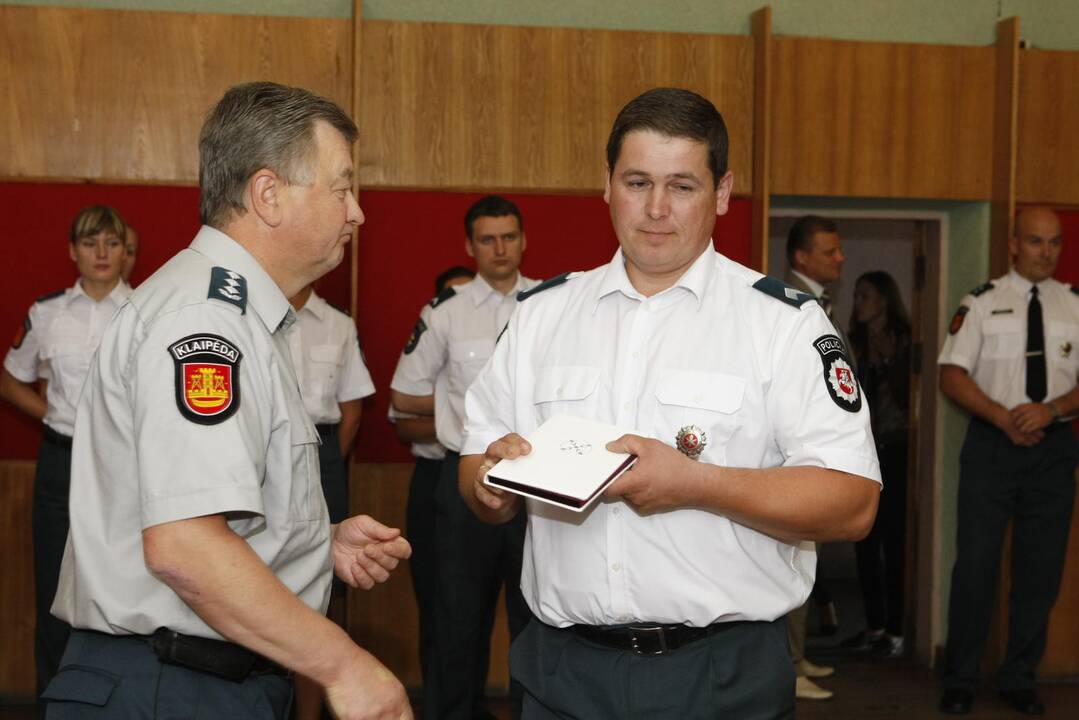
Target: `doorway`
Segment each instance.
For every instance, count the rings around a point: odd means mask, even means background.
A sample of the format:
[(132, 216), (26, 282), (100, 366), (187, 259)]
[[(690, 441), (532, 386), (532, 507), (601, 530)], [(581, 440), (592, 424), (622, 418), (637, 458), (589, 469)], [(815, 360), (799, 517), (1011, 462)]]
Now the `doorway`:
[[(788, 208), (772, 212), (769, 223), (768, 273), (781, 279), (787, 270), (786, 236), (795, 219), (808, 213), (827, 216), (836, 222), (846, 259), (840, 280), (828, 289), (833, 299), (834, 317), (845, 330), (849, 327), (855, 282), (864, 272), (884, 270), (894, 278), (912, 322), (906, 509), (904, 643), (908, 654), (922, 665), (934, 665), (936, 647), (943, 643), (940, 612), (938, 533), (940, 501), (938, 444), (942, 425), (938, 403), (936, 362), (943, 329), (942, 281), (948, 225), (947, 213), (912, 210), (842, 210), (833, 212), (819, 208)], [(838, 605), (842, 628), (834, 637), (810, 637), (809, 648), (820, 651), (836, 649), (848, 634), (866, 627), (853, 543), (833, 543), (820, 547), (819, 579), (831, 589)], [(813, 631), (815, 609), (811, 603), (809, 628)]]

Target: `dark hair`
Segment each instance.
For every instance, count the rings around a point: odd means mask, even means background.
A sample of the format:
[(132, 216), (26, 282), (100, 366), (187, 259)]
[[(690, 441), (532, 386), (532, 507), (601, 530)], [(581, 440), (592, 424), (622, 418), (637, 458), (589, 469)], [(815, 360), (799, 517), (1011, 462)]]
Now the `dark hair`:
[(350, 145), (357, 137), (357, 127), (343, 110), (331, 101), (301, 88), (290, 87), (270, 82), (253, 82), (231, 87), (209, 114), (200, 132), (199, 149), (200, 217), (202, 223), (220, 228), (236, 213), (245, 213), (243, 197), (248, 180), (262, 168), (272, 169), (288, 183), (310, 183), (311, 160), (315, 149), (313, 126), (316, 121), (324, 121), (340, 132)]
[(697, 93), (680, 88), (662, 87), (647, 91), (631, 101), (620, 111), (613, 124), (606, 147), (607, 164), (611, 175), (619, 158), (625, 134), (639, 130), (650, 130), (665, 136), (699, 141), (707, 144), (709, 166), (712, 173), (714, 186), (718, 186), (721, 177), (726, 174), (728, 165), (728, 135), (723, 117), (711, 102)]
[(81, 238), (93, 236), (101, 232), (113, 232), (119, 240), (126, 243), (127, 224), (116, 210), (108, 206), (102, 205), (93, 205), (82, 209), (75, 218), (70, 228), (69, 235), (69, 241), (72, 245)]
[(435, 278), (436, 296), (442, 292), (450, 281), (459, 277), (474, 278), (476, 273), (472, 270), (463, 266), (453, 266), (444, 271)]
[(467, 237), (471, 239), (474, 221), (481, 217), (502, 217), (510, 215), (516, 217), (520, 231), (524, 231), (524, 223), (518, 207), (511, 201), (502, 197), (493, 195), (481, 198), (470, 207), (464, 218), (464, 225)]
[(791, 227), (788, 234), (786, 253), (789, 267), (793, 268), (795, 264), (795, 251), (809, 252), (812, 248), (811, 239), (817, 232), (834, 233), (838, 232), (836, 223), (830, 219), (814, 215), (807, 215), (798, 219)]
[[(865, 282), (875, 288), (885, 300), (885, 329), (893, 334), (898, 340), (909, 339), (911, 331), (911, 322), (896, 282), (890, 274), (884, 271), (870, 271), (859, 276), (855, 284), (855, 289), (859, 283)], [(857, 309), (853, 306), (849, 326), (849, 337), (852, 352), (856, 358), (864, 358), (868, 351), (868, 325), (857, 320)]]

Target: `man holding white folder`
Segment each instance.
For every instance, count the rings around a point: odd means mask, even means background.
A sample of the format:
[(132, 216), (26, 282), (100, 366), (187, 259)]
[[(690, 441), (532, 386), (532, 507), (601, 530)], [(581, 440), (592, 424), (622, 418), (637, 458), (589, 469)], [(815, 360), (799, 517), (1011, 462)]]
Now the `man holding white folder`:
[(637, 430), (612, 442), (607, 449), (638, 455), (637, 463), (610, 486), (601, 500), (582, 514), (530, 499), (521, 588), (535, 618), (512, 646), (511, 674), (525, 686), (524, 718), (716, 717), (793, 718), (794, 673), (789, 660), (783, 615), (804, 602), (814, 581), (814, 541), (853, 540), (866, 535), (875, 514), (881, 481), (866, 406), (834, 328), (813, 298), (721, 256), (711, 246), (716, 216), (726, 212), (734, 178), (727, 168), (727, 132), (721, 116), (708, 100), (686, 90), (659, 88), (642, 94), (620, 111), (608, 142), (605, 194), (621, 249), (606, 266), (550, 280), (523, 297), (490, 361), (468, 391), (459, 484), (462, 495), (478, 517), (497, 524), (519, 511), (521, 497), (483, 484), (484, 473), (499, 460), (531, 452), (526, 437), (552, 415), (564, 414)]

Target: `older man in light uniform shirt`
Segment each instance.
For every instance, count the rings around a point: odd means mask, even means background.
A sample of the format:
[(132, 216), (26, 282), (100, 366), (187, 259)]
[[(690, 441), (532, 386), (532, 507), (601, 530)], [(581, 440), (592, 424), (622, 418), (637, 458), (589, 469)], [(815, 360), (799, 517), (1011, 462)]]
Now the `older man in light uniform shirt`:
[(260, 81), (230, 88), (210, 113), (200, 136), (200, 216), (205, 223), (192, 243), (138, 288), (106, 329), (79, 404), (73, 446), (72, 523), (53, 612), (74, 627), (59, 673), (46, 690), (50, 718), (246, 717), (285, 720), (292, 692), (285, 668), (310, 676), (325, 688), (334, 712), (344, 718), (412, 717), (403, 687), (390, 672), (324, 616), (333, 572), (352, 584), (370, 587), (409, 553), (399, 532), (362, 515), (331, 526), (319, 482), (316, 431), (305, 410), (290, 357), (286, 335), (296, 316), (287, 299), (338, 264), (363, 217), (352, 193), (352, 146), (357, 128), (338, 106), (305, 90)]
[(734, 177), (726, 169), (726, 130), (719, 112), (706, 99), (687, 91), (663, 87), (636, 98), (619, 113), (609, 140), (606, 198), (620, 246), (610, 265), (550, 281), (523, 298), (488, 364), (468, 392), (459, 489), (476, 513), (494, 523), (519, 509), (521, 498), (482, 485), (483, 474), (496, 460), (529, 452), (525, 437), (549, 417), (562, 413), (638, 429), (608, 446), (638, 456), (638, 463), (610, 486), (603, 501), (582, 515), (531, 500), (521, 589), (536, 618), (512, 646), (510, 671), (526, 688), (523, 718), (793, 718), (795, 685), (782, 617), (805, 600), (813, 583), (815, 554), (811, 540), (858, 538), (870, 528), (881, 486), (867, 411), (833, 328), (813, 299), (718, 255), (710, 242), (716, 215), (726, 212)]
[(524, 532), (524, 518), (508, 519), (503, 527), (490, 527), (476, 520), (457, 493), (457, 456), (461, 447), (465, 392), (490, 355), (516, 304), (517, 294), (537, 284), (518, 271), (527, 242), (519, 209), (504, 197), (488, 196), (473, 204), (465, 215), (465, 250), (476, 259), (478, 274), (471, 282), (447, 289), (424, 308), (401, 357), (391, 383), (394, 408), (403, 413), (434, 416), (437, 439), (448, 450), (436, 493), (436, 626), (435, 659), (425, 687), (424, 716), (433, 720), (470, 720), (482, 699), (487, 672), (489, 641), (499, 589), (505, 584), (510, 635), (514, 637), (527, 621), (527, 612), (519, 593), (520, 555)]
[(1020, 211), (1009, 247), (1015, 263), (1009, 273), (968, 293), (954, 316), (940, 358), (940, 390), (972, 416), (960, 458), (955, 562), (949, 604), (949, 624), (941, 711), (956, 714), (968, 714), (981, 679), (980, 664), (991, 616), (1006, 526), (1013, 519), (1012, 567), (1007, 650), (998, 672), (998, 688), (1007, 702), (1024, 714), (1043, 714), (1046, 708), (1034, 690), (1035, 671), (1046, 646), (1049, 613), (1057, 596), (1066, 555), (1075, 490), (1075, 472), (1079, 450), (1069, 418), (1079, 413), (1079, 297), (1077, 290), (1053, 279), (1062, 247), (1060, 219), (1048, 208), (1032, 207)]

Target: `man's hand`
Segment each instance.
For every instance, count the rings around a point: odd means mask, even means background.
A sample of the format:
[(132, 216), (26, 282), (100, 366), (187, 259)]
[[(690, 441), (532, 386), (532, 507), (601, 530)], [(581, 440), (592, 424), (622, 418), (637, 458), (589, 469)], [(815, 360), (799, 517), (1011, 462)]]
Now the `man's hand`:
[(609, 498), (622, 498), (643, 513), (659, 512), (700, 504), (700, 498), (697, 492), (700, 463), (690, 459), (665, 443), (636, 435), (626, 434), (606, 446), (609, 451), (630, 453), (638, 457), (636, 464), (610, 485), (603, 495)]
[(483, 521), (492, 524), (500, 524), (510, 521), (519, 512), (522, 501), (521, 497), (484, 484), (484, 480), (488, 471), (501, 459), (512, 459), (531, 453), (531, 445), (519, 435), (511, 433), (490, 444), (484, 455), (474, 454), (462, 456), (459, 468), (459, 492), (471, 510)]
[(1009, 414), (1013, 425), (1017, 430), (1023, 433), (1031, 433), (1042, 430), (1050, 425), (1053, 420), (1053, 414), (1048, 404), (1042, 403), (1024, 403), (1013, 408)]
[(396, 568), (400, 560), (408, 558), (411, 554), (411, 546), (402, 536), (399, 529), (387, 527), (367, 515), (359, 515), (347, 519), (333, 528), (332, 552), (335, 572), (340, 579), (353, 587), (368, 589), (388, 579), (390, 572)]
[(393, 674), (374, 657), (364, 651), (358, 649), (357, 657), (340, 674), (340, 679), (326, 687), (327, 702), (335, 717), (345, 720), (412, 720), (413, 716), (409, 700), (403, 686)]
[[(1017, 426), (1015, 419), (1015, 413), (1028, 405), (1021, 405), (1010, 412), (999, 405), (999, 410), (992, 418), (994, 424), (1007, 435), (1010, 441), (1016, 446), (1027, 447), (1035, 445), (1044, 438), (1044, 431), (1040, 428), (1029, 430), (1024, 430)], [(1023, 412), (1022, 417), (1027, 419), (1028, 412)]]

